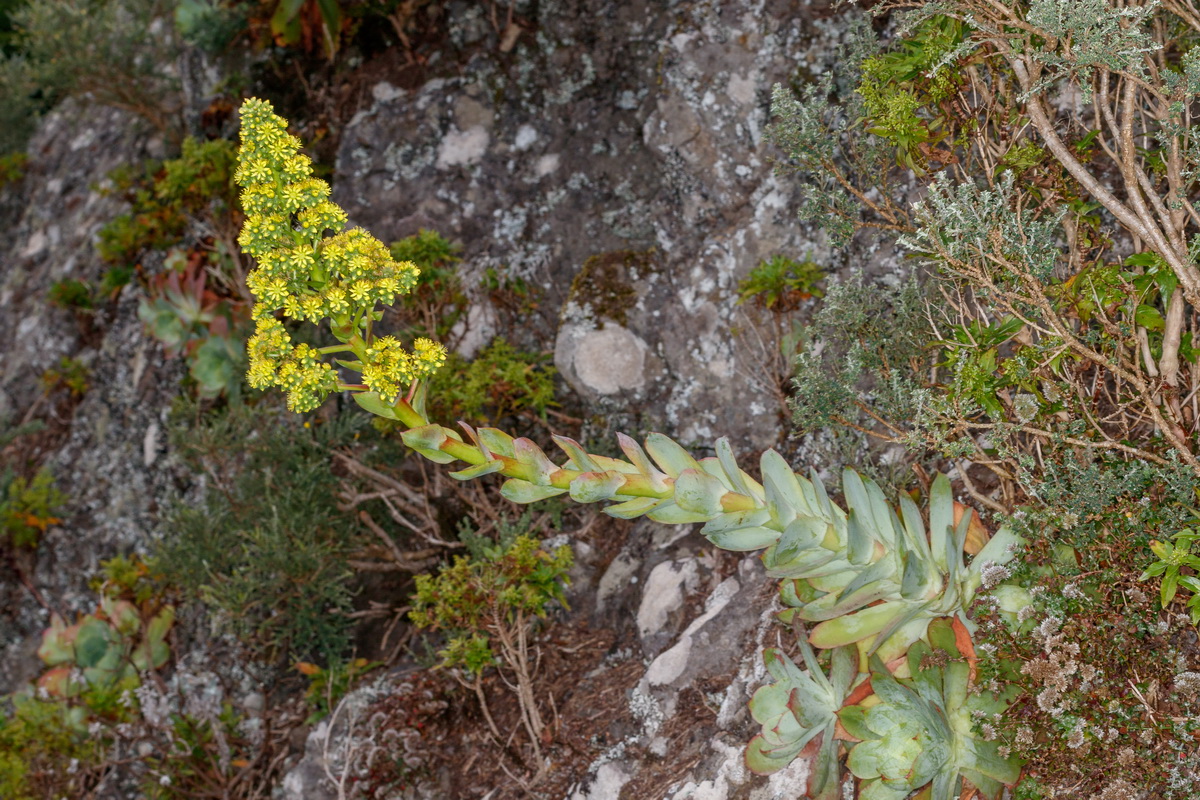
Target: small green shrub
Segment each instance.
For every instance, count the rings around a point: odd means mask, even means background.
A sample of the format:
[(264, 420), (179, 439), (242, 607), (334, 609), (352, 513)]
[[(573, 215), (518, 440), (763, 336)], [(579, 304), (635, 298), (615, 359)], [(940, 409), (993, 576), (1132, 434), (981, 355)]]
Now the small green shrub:
[(0, 795), (11, 800), (43, 800), (48, 797), (84, 797), (102, 775), (104, 742), (88, 735), (84, 722), (87, 712), (79, 706), (70, 706), (60, 701), (38, 699), (30, 694), (20, 693), (0, 701)]
[(12, 184), (16, 184), (23, 180), (25, 173), (25, 168), (28, 158), (26, 153), (18, 151), (0, 156), (0, 191)]
[(416, 284), (422, 289), (424, 301), (418, 302), (411, 294), (399, 298), (395, 309), (399, 315), (401, 331), (405, 338), (432, 337), (438, 341), (446, 341), (452, 330), (466, 312), (469, 303), (454, 267), (461, 247), (445, 239), (433, 230), (421, 229), (417, 234), (392, 243), (389, 248), (392, 258), (398, 262), (411, 262), (420, 269)]
[(132, 281), (134, 274), (133, 268), (129, 266), (111, 266), (102, 276), (98, 288), (98, 293), (102, 296), (113, 299), (119, 294), (122, 289)]
[(1200, 556), (1191, 554), (1191, 548), (1200, 537), (1200, 532), (1192, 528), (1186, 528), (1170, 537), (1172, 542), (1150, 541), (1149, 546), (1156, 558), (1143, 573), (1140, 580), (1159, 578), (1160, 608), (1167, 609), (1181, 587), (1192, 593), (1186, 603), (1193, 625), (1200, 624), (1200, 575)]
[(523, 411), (528, 411), (544, 416), (547, 409), (557, 406), (554, 396), (555, 367), (547, 364), (544, 356), (518, 351), (506, 339), (497, 338), (470, 362), (455, 353), (448, 355), (447, 366), (433, 376), (430, 386), (431, 407), (440, 419), (464, 419), (473, 423), (491, 422), (514, 416)]
[[(391, 257), (397, 261), (409, 261), (414, 263), (425, 273), (441, 268), (451, 267), (460, 260), (458, 254), (461, 250), (461, 246), (451, 242), (435, 231), (421, 228), (416, 234), (394, 242), (390, 246)], [(424, 285), (432, 281), (423, 274), (418, 280), (420, 285)]]
[(51, 285), (46, 298), (51, 304), (60, 308), (75, 311), (90, 311), (94, 305), (91, 288), (87, 283), (77, 279), (67, 278), (58, 281)]
[(445, 666), (463, 667), (472, 675), (501, 662), (510, 655), (500, 649), (500, 642), (516, 638), (516, 628), (525, 624), (533, 617), (544, 618), (551, 602), (564, 602), (563, 587), (573, 560), (570, 548), (565, 545), (550, 553), (541, 550), (538, 541), (529, 535), (519, 535), (509, 545), (483, 549), (480, 556), (456, 556), (452, 564), (435, 575), (418, 575), (410, 618), (417, 627), (445, 631), (448, 638), (446, 648), (439, 653)]
[(236, 402), (191, 425), (181, 413), (172, 440), (190, 462), (204, 467), (213, 480), (201, 503), (178, 506), (168, 514), (168, 535), (157, 548), (156, 564), (169, 584), (180, 587), (187, 599), (202, 602), (218, 614), (222, 624), (264, 659), (329, 661), (342, 655), (349, 642), (350, 569), (346, 562), (352, 544), (353, 520), (338, 509), (337, 484), (331, 474), (329, 445), (349, 438), (347, 419), (309, 427), (287, 424), (267, 408), (252, 409)]
[(0, 530), (4, 535), (3, 544), (10, 548), (35, 549), (47, 528), (62, 521), (56, 516), (68, 499), (55, 487), (53, 476), (49, 468), (43, 467), (29, 480), (10, 471), (0, 474)]
[(131, 206), (130, 211), (117, 217), (100, 229), (97, 248), (100, 255), (106, 262), (121, 267), (130, 267), (146, 250), (164, 250), (181, 241), (191, 219), (199, 219), (232, 242), (230, 232), (236, 228), (236, 220), (230, 218), (238, 208), (236, 187), (231, 181), (237, 149), (232, 142), (220, 139), (202, 142), (190, 137), (183, 141), (181, 157), (163, 162), (148, 161), (138, 170), (123, 166), (109, 175), (114, 187), (110, 191), (123, 197)]
[(816, 285), (824, 279), (825, 273), (819, 265), (807, 258), (799, 263), (786, 256), (777, 255), (761, 263), (750, 272), (746, 279), (741, 281), (738, 288), (739, 304), (752, 301), (768, 309), (784, 312), (796, 309), (805, 299), (824, 297), (824, 291)]
[[(0, 67), (0, 152), (23, 150), (39, 116), (67, 96), (90, 94), (96, 103), (135, 112), (176, 142), (182, 139), (181, 100), (176, 73), (163, 66), (174, 63), (180, 52), (179, 42), (170, 29), (159, 31), (154, 23), (168, 12), (161, 0), (29, 0), (8, 10), (12, 33), (4, 39)], [(154, 28), (156, 35), (145, 35)]]
[(57, 365), (46, 370), (40, 378), (40, 382), (44, 391), (49, 394), (61, 388), (66, 390), (75, 398), (83, 397), (90, 387), (91, 370), (79, 360), (65, 356), (60, 358)]
[(551, 602), (565, 603), (563, 591), (573, 559), (570, 547), (565, 545), (548, 554), (533, 537), (523, 532), (508, 541), (478, 548), (469, 556), (456, 556), (452, 564), (441, 569), (437, 575), (417, 575), (410, 619), (418, 627), (441, 631), (446, 635), (446, 645), (439, 653), (443, 667), (463, 669), (470, 679), (461, 681), (474, 689), (493, 732), (500, 736), (489, 711), (481, 680), (483, 671), (494, 666), (512, 676), (524, 726), (536, 754), (545, 732), (534, 689), (536, 662), (529, 634), (534, 619), (546, 617)]

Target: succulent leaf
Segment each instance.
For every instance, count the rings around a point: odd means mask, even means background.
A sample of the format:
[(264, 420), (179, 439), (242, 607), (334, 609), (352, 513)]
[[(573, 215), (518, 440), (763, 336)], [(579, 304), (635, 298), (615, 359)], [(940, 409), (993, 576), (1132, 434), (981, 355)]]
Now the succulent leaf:
[(556, 445), (566, 453), (570, 460), (572, 468), (584, 472), (593, 472), (602, 473), (606, 469), (600, 467), (592, 457), (574, 440), (564, 436), (552, 435), (552, 439)]
[(659, 507), (673, 502), (669, 499), (662, 499), (646, 497), (636, 497), (624, 502), (608, 506), (603, 509), (604, 513), (617, 518), (628, 519), (633, 519), (646, 514)]
[(514, 457), (514, 438), (506, 433), (494, 428), (477, 428), (476, 433), (482, 446), (486, 446), (491, 453), (502, 455), (510, 458)]
[(122, 653), (121, 640), (116, 630), (109, 624), (95, 617), (88, 617), (80, 625), (74, 644), (74, 660), (77, 665), (83, 668), (102, 667), (110, 668), (119, 663)]
[(889, 623), (903, 616), (910, 605), (904, 601), (895, 600), (864, 608), (851, 614), (822, 622), (813, 629), (808, 640), (813, 646), (824, 649), (855, 643), (874, 636), (887, 627)]
[(617, 436), (619, 445), (626, 456), (639, 473), (648, 478), (653, 489), (659, 492), (666, 491), (669, 487), (668, 476), (653, 466), (642, 447), (633, 438), (619, 432)]
[(514, 452), (514, 459), (524, 466), (531, 468), (533, 473), (531, 482), (541, 486), (550, 486), (550, 475), (559, 469), (536, 443), (529, 439), (522, 437), (514, 440), (513, 446)]
[(573, 500), (583, 503), (590, 503), (613, 498), (618, 490), (624, 483), (624, 477), (621, 473), (614, 471), (607, 472), (585, 472), (571, 481), (569, 491)]
[(377, 392), (354, 392), (350, 395), (360, 407), (372, 414), (388, 419), (396, 420), (400, 419), (393, 404), (384, 401)]
[(678, 478), (681, 473), (689, 469), (702, 470), (700, 464), (683, 448), (671, 439), (660, 433), (651, 433), (646, 437), (645, 448), (651, 457), (662, 471), (672, 478)]
[(79, 628), (78, 624), (68, 627), (58, 614), (52, 614), (51, 619), (51, 626), (43, 632), (42, 643), (37, 654), (47, 666), (54, 666), (74, 661), (75, 655), (74, 644)]
[(750, 702), (751, 716), (762, 725), (762, 732), (751, 740), (745, 755), (747, 765), (754, 773), (767, 774), (783, 768), (810, 745), (816, 745), (818, 764), (814, 765), (824, 775), (837, 771), (837, 712), (844, 702), (853, 678), (854, 654), (847, 648), (833, 652), (828, 678), (822, 670), (815, 654), (801, 636), (799, 643), (807, 669), (803, 671), (778, 649), (764, 650), (764, 662), (775, 683), (765, 685), (756, 690)]
[(731, 486), (732, 490), (747, 496), (753, 496), (750, 486), (751, 479), (738, 467), (727, 437), (722, 437), (717, 440), (715, 447), (718, 461)]
[[(426, 458), (436, 463), (450, 463), (456, 460), (455, 457), (443, 452), (440, 448), (448, 439), (453, 438), (460, 440), (457, 434), (439, 425), (428, 425), (422, 427), (412, 428), (401, 433), (401, 438), (406, 445)], [(355, 393), (356, 398), (360, 395)]]
[(651, 519), (662, 524), (684, 524), (706, 522), (710, 519), (710, 515), (683, 509), (673, 500), (657, 507), (645, 515)]
[(551, 486), (541, 486), (519, 479), (514, 478), (505, 481), (501, 488), (501, 495), (510, 501), (520, 504), (528, 504), (566, 493), (567, 489), (561, 489)]
[(930, 491), (929, 514), (930, 521), (929, 530), (930, 548), (934, 561), (943, 573), (949, 571), (949, 553), (954, 514), (952, 489), (949, 479), (943, 474), (939, 474), (934, 480)]
[(707, 518), (722, 513), (721, 499), (729, 490), (720, 479), (701, 469), (690, 468), (684, 470), (675, 479), (675, 502), (681, 509), (703, 515)]
[(470, 466), (461, 470), (449, 472), (449, 475), (457, 480), (464, 481), (501, 471), (504, 467), (504, 462), (498, 460), (490, 460), (480, 464)]

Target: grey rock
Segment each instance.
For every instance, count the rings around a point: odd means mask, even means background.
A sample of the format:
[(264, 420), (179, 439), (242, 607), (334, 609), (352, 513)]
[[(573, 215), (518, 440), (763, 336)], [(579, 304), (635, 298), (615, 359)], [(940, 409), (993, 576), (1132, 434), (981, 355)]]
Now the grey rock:
[[(627, 416), (636, 427), (659, 429), (700, 444), (726, 434), (747, 449), (770, 445), (779, 437), (777, 401), (733, 332), (758, 324), (735, 306), (737, 281), (759, 262), (778, 253), (820, 252), (821, 246), (792, 219), (793, 193), (772, 172), (772, 150), (764, 140), (771, 84), (786, 79), (811, 46), (796, 18), (751, 1), (705, 5), (577, 0), (529, 7), (534, 35), (520, 36), (512, 52), (481, 51), (455, 76), (438, 78), (402, 96), (383, 90), (343, 133), (336, 166), (335, 197), (358, 223), (387, 240), (406, 234), (404, 220), (423, 214), (442, 234), (462, 241), (464, 277), (492, 267), (534, 283), (546, 293), (542, 319), (521, 319), (513, 334), (533, 350), (555, 340), (556, 365), (594, 413)], [(575, 297), (571, 285), (594, 256), (654, 252), (648, 266), (629, 278), (635, 296), (614, 316), (602, 297)], [(488, 34), (472, 16), (456, 20), (453, 36), (468, 42)]]

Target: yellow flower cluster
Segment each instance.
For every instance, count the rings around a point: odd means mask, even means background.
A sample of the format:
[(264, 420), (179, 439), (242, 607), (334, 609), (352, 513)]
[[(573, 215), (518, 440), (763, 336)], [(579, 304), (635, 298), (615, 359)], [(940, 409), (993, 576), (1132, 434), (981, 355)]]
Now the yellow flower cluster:
[(364, 363), (362, 374), (364, 383), (373, 391), (377, 392), (385, 402), (393, 402), (407, 384), (414, 380), (432, 375), (446, 360), (446, 352), (442, 346), (426, 338), (419, 338), (415, 340), (412, 354), (406, 351), (398, 340), (390, 336), (378, 338), (367, 350), (368, 361)]
[(338, 385), (336, 372), (320, 359), (320, 353), (304, 345), (295, 346), (275, 315), (317, 323), (329, 318), (336, 331), (352, 330), (366, 386), (393, 402), (405, 384), (430, 374), (446, 360), (444, 348), (426, 339), (417, 340), (410, 354), (391, 336), (367, 343), (364, 355), (358, 335), (360, 325), (371, 319), (377, 304), (389, 305), (414, 287), (420, 270), (411, 262), (396, 262), (381, 242), (360, 228), (345, 230), (347, 214), (329, 199), (329, 184), (312, 177), (311, 160), (299, 154), (300, 140), (286, 132), (286, 124), (265, 100), (249, 99), (241, 108), (241, 145), (235, 178), (242, 187), (241, 202), (247, 216), (238, 240), (242, 249), (259, 263), (246, 281), (257, 302), (252, 312), (258, 328), (248, 344), (250, 360), (248, 380), (254, 388), (280, 387), (288, 392), (289, 406), (298, 411), (313, 409)]
[(247, 376), (250, 387), (261, 389), (277, 386), (287, 392), (289, 410), (303, 412), (315, 409), (337, 386), (336, 374), (330, 365), (320, 360), (320, 354), (306, 344), (292, 346), (290, 337), (280, 322), (272, 317), (264, 316), (256, 319), (256, 331), (248, 343), (250, 366)]

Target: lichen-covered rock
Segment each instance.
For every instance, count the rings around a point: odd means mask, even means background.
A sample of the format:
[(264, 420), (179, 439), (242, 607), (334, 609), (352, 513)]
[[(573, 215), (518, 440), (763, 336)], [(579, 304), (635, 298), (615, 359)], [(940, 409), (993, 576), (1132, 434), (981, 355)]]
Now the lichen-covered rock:
[[(37, 573), (27, 577), (68, 618), (96, 602), (87, 584), (102, 560), (145, 547), (156, 525), (156, 508), (172, 493), (174, 477), (157, 457), (166, 450), (165, 415), (179, 388), (182, 366), (164, 358), (160, 347), (147, 337), (137, 315), (137, 288), (128, 285), (114, 302), (101, 304), (87, 315), (52, 306), (46, 297), (52, 284), (67, 277), (95, 284), (106, 267), (94, 250), (98, 228), (124, 210), (123, 200), (97, 190), (116, 166), (141, 162), (162, 148), (137, 119), (126, 113), (69, 100), (45, 118), (30, 145), (24, 183), (8, 189), (25, 199), (8, 232), (10, 247), (0, 253), (0, 391), (9, 415), (24, 415), (32, 405), (43, 403), (41, 377), (65, 357), (76, 359), (91, 375), (86, 392), (68, 412), (52, 411), (47, 431), (25, 454), (36, 463), (45, 460), (67, 500), (60, 525), (50, 527), (42, 538), (37, 557), (23, 564)], [(0, 661), (14, 668), (0, 670), (0, 693), (16, 688), (40, 662), (24, 657), (30, 641), (47, 625), (48, 614), (11, 574), (0, 574), (0, 596), (11, 598), (9, 615), (0, 615)]]
[(353, 219), (388, 240), (430, 225), (464, 243), (464, 276), (501, 268), (544, 289), (549, 319), (520, 321), (532, 347), (554, 337), (556, 365), (567, 381), (597, 412), (620, 414), (640, 427), (659, 427), (686, 442), (728, 435), (748, 448), (769, 445), (778, 437), (778, 401), (736, 331), (754, 324), (735, 305), (737, 282), (761, 261), (779, 253), (820, 257), (822, 250), (795, 222), (792, 191), (773, 174), (773, 150), (765, 140), (771, 87), (814, 58), (816, 31), (795, 5), (754, 0), (725, 3), (630, 3), (608, 0), (516, 4), (526, 26), (510, 51), (502, 49), (499, 34), (469, 13), (452, 14), (452, 40), (475, 53), (455, 77), (441, 77), (407, 93), (383, 83), (343, 133), (337, 163), (334, 195)]

